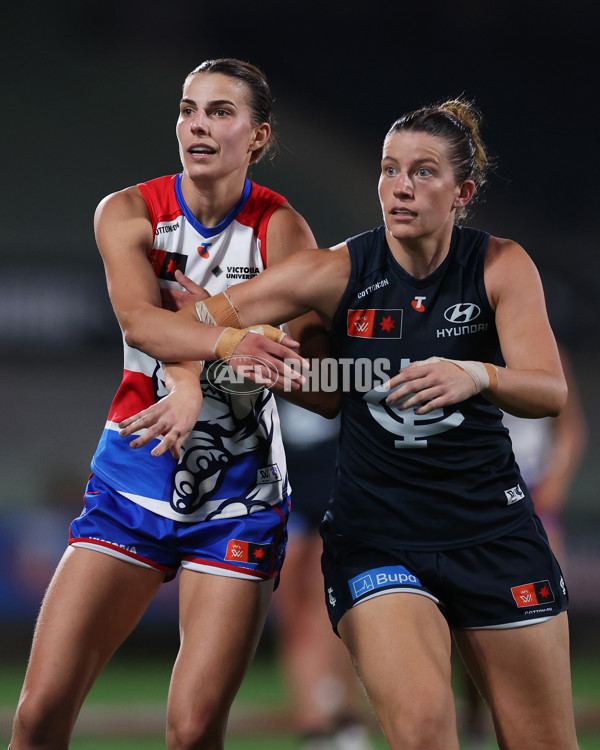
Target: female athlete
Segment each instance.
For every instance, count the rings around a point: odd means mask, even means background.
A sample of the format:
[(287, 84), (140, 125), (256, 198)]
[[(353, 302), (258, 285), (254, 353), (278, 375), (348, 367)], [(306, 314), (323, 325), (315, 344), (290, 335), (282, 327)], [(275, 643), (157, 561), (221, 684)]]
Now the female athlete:
[[(197, 363), (183, 366), (175, 388), (160, 362), (210, 360), (223, 355), (216, 342), (225, 333), (228, 354), (241, 364), (260, 360), (271, 380), (292, 371), (282, 360), (301, 361), (293, 346), (316, 353), (323, 338), (316, 314), (290, 324), (292, 338), (270, 328), (240, 335), (187, 321), (161, 306), (161, 292), (177, 286), (173, 272), (182, 270), (213, 295), (316, 242), (306, 222), (283, 197), (247, 179), (248, 168), (270, 147), (272, 95), (261, 71), (249, 64), (230, 58), (205, 62), (186, 77), (176, 129), (183, 171), (113, 193), (101, 202), (95, 216), (96, 240), (104, 262), (111, 301), (124, 336), (125, 363), (122, 383), (115, 397), (93, 461), (82, 514), (70, 524), (69, 545), (44, 597), (11, 738), (11, 750), (66, 749), (80, 708), (98, 673), (134, 628), (163, 582), (172, 579), (179, 569), (181, 647), (173, 671), (167, 708), (167, 746), (171, 749), (222, 749), (230, 706), (253, 655), (284, 557), (289, 500), (286, 467), (273, 393), (261, 386), (236, 394), (219, 392), (207, 380), (200, 391)], [(167, 394), (169, 387), (190, 412), (185, 426), (187, 442), (178, 441), (171, 452), (156, 458), (153, 445), (143, 446), (119, 434), (118, 423)], [(156, 106), (132, 93), (142, 120)], [(310, 397), (312, 408), (319, 409), (318, 398)]]

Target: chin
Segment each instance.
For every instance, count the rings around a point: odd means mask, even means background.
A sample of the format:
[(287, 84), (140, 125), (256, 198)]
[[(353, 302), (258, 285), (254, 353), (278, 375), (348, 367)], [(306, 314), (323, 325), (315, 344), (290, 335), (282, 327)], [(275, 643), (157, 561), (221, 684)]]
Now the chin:
[(398, 240), (407, 239), (413, 239), (419, 235), (419, 231), (416, 231), (416, 227), (408, 225), (400, 225), (394, 224), (393, 226), (385, 225), (389, 233), (393, 238)]

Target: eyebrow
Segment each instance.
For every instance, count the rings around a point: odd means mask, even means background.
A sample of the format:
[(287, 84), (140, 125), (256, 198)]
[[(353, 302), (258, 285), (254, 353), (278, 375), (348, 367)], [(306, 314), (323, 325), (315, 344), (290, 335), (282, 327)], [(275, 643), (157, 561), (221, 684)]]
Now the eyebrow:
[[(417, 159), (412, 162), (413, 166), (417, 165), (426, 164), (439, 165), (440, 161), (438, 157), (432, 156), (426, 156)], [(382, 163), (388, 161), (397, 164), (400, 162), (394, 156), (386, 155), (381, 158)]]
[[(213, 100), (207, 103), (209, 107), (216, 107), (225, 105), (229, 105), (235, 108), (236, 106), (234, 102), (226, 99), (220, 100)], [(197, 105), (196, 101), (185, 97), (181, 99), (180, 103), (185, 103), (190, 104), (194, 106), (198, 106)]]

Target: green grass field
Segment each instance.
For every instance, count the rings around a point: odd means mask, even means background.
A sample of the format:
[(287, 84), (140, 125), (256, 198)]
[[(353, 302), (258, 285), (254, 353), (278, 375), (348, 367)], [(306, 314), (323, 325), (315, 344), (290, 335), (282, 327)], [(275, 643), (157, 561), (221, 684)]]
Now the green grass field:
[[(167, 689), (171, 664), (163, 660), (142, 659), (128, 660), (117, 657), (107, 668), (94, 687), (84, 707), (71, 744), (72, 750), (164, 750), (163, 730)], [(232, 711), (227, 746), (227, 750), (297, 750), (299, 744), (291, 732), (285, 687), (275, 664), (268, 656), (258, 656), (237, 697)], [(577, 659), (573, 662), (574, 697), (581, 750), (600, 750), (600, 659), (589, 660)], [(21, 665), (5, 667), (0, 671), (0, 748), (7, 745), (12, 716), (19, 692), (23, 669)], [(374, 722), (372, 737), (376, 750), (384, 750), (387, 746)], [(495, 741), (491, 737), (484, 750), (498, 750)]]

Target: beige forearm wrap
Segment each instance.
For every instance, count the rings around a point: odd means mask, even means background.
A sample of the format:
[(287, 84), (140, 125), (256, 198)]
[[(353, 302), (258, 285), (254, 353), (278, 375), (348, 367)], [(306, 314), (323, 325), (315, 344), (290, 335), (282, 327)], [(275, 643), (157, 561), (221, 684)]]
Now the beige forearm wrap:
[(242, 328), (236, 308), (227, 293), (225, 292), (196, 303), (195, 307), (200, 322), (212, 325), (216, 325), (230, 327), (240, 329)]
[(216, 342), (215, 349), (216, 358), (228, 362), (233, 352), (243, 338), (250, 332), (261, 334), (274, 341), (280, 342), (286, 333), (282, 330), (269, 325), (257, 325), (245, 328), (241, 328), (240, 320), (236, 309), (228, 294), (224, 292), (195, 304), (196, 312), (200, 322), (209, 325), (226, 326)]
[(420, 364), (442, 361), (448, 361), (462, 369), (470, 375), (476, 387), (476, 393), (479, 393), (487, 389), (492, 390), (496, 390), (498, 386), (498, 368), (494, 364), (467, 360), (457, 360), (441, 357), (431, 357), (419, 363)]
[(285, 335), (282, 330), (269, 325), (258, 325), (242, 329), (233, 328), (229, 327), (224, 329), (216, 343), (215, 350), (216, 358), (229, 362), (233, 352), (243, 338), (249, 333), (260, 334), (273, 341), (280, 342)]

